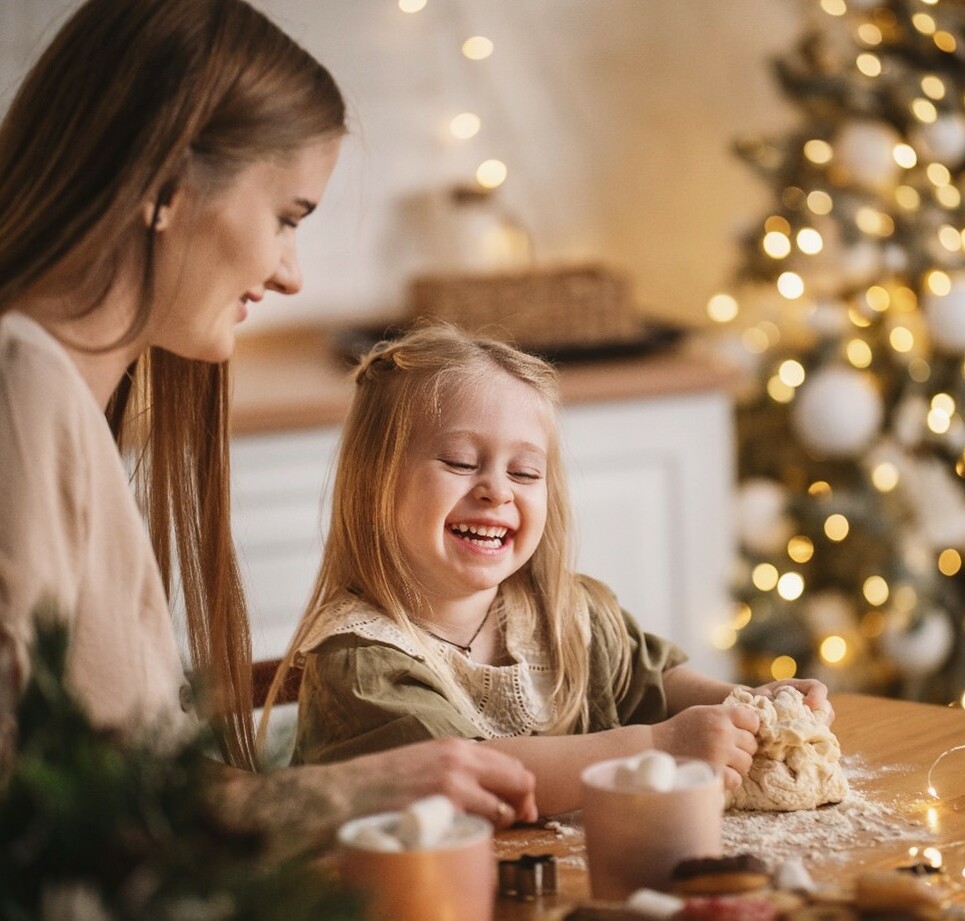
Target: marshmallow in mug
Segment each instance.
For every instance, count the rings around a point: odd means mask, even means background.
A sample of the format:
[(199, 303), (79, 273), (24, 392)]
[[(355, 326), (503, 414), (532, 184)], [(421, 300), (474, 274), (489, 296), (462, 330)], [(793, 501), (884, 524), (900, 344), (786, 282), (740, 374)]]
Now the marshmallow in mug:
[(618, 789), (628, 791), (666, 792), (675, 789), (681, 789), (700, 786), (711, 781), (714, 776), (714, 770), (709, 763), (698, 760), (688, 761), (678, 765), (676, 759), (667, 752), (655, 749), (627, 759), (617, 765), (614, 776), (614, 786)]
[(370, 850), (388, 852), (399, 852), (407, 850), (422, 850), (445, 846), (458, 840), (460, 836), (460, 826), (456, 809), (451, 800), (443, 795), (434, 795), (414, 802), (401, 812), (391, 814), (382, 825), (365, 825), (360, 828), (350, 842), (356, 846)]

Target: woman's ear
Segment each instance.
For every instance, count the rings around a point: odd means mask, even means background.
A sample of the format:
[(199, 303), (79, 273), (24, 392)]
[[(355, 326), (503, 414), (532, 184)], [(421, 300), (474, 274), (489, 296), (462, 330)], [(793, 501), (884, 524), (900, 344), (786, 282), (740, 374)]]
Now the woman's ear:
[(173, 183), (166, 183), (159, 191), (156, 198), (144, 202), (142, 206), (142, 218), (148, 230), (163, 231), (169, 227), (173, 209), (176, 205), (176, 200), (180, 195), (180, 189)]

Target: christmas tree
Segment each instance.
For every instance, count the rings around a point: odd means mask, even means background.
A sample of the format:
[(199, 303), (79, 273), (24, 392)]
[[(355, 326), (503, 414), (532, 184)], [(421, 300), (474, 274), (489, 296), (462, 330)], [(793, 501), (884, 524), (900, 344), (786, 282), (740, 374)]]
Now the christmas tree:
[(738, 527), (740, 558), (735, 577), (736, 616), (719, 645), (737, 647), (743, 680), (752, 683), (795, 675), (820, 677), (836, 690), (857, 690), (965, 705), (965, 422), (965, 209), (962, 204), (965, 160), (965, 1), (950, 0), (806, 0), (800, 40), (773, 67), (781, 90), (797, 115), (794, 127), (776, 137), (741, 139), (736, 151), (774, 190), (773, 202), (741, 242), (741, 258), (729, 291), (711, 297), (707, 312), (722, 326), (714, 338), (718, 351), (740, 359), (750, 382), (738, 402)]

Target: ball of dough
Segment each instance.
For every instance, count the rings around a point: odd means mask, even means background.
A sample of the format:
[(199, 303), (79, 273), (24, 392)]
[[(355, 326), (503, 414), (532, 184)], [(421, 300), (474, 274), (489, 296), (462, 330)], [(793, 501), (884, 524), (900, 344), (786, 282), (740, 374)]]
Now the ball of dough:
[(745, 706), (753, 710), (759, 715), (758, 747), (750, 769), (739, 788), (728, 795), (727, 807), (744, 810), (775, 811), (797, 811), (842, 801), (848, 793), (848, 784), (840, 763), (840, 746), (822, 711), (813, 711), (804, 704), (804, 695), (793, 687), (781, 686), (774, 693), (773, 698), (756, 695), (744, 688), (736, 688), (725, 701), (725, 705)]

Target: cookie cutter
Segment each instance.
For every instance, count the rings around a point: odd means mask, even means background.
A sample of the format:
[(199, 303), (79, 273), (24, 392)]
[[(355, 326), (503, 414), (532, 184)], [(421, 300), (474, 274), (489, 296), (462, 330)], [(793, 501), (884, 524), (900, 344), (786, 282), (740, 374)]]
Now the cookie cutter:
[(557, 861), (553, 855), (547, 854), (536, 855), (524, 854), (519, 858), (498, 860), (498, 889), (500, 896), (512, 896), (520, 900), (531, 900), (543, 895), (556, 894), (558, 890)]

